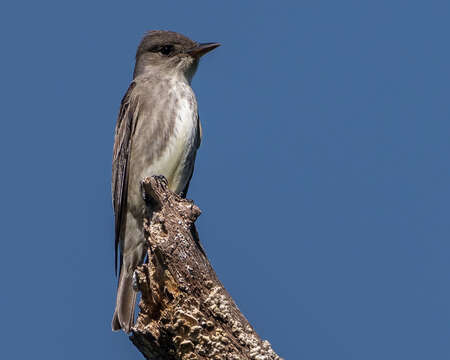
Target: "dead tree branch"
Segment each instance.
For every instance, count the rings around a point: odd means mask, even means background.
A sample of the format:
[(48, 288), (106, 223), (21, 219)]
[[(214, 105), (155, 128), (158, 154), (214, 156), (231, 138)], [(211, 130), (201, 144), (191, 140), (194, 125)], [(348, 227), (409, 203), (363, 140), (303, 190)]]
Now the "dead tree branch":
[(200, 245), (194, 223), (201, 213), (200, 209), (189, 200), (179, 197), (168, 189), (166, 180), (162, 177), (153, 177), (144, 179), (142, 186), (148, 210), (144, 224), (144, 232), (148, 242), (148, 262), (136, 270), (138, 285), (142, 295), (138, 319), (132, 330), (131, 340), (147, 359), (184, 359), (226, 359), (281, 360), (273, 351), (268, 341), (262, 341), (240, 311), (217, 277)]

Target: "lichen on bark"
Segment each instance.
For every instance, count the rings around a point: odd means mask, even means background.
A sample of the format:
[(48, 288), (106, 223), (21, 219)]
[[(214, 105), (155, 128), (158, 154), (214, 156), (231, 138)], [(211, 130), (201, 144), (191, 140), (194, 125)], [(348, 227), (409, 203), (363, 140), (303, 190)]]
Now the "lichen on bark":
[(148, 242), (148, 262), (137, 269), (135, 273), (139, 289), (141, 293), (140, 310), (136, 323), (132, 330), (131, 340), (147, 359), (194, 360), (213, 359), (234, 360), (241, 359), (264, 360), (282, 360), (273, 350), (269, 342), (261, 339), (239, 310), (235, 303), (217, 277), (202, 248), (194, 224), (201, 211), (192, 201), (180, 197), (168, 189), (166, 180), (162, 177), (145, 178), (142, 184), (143, 194), (148, 203), (147, 217), (144, 221), (143, 230)]

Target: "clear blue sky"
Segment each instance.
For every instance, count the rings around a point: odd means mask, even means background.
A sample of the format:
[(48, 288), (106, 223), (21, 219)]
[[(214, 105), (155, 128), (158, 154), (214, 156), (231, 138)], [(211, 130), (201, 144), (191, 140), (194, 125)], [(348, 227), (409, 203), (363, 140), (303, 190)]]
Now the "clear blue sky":
[(110, 194), (110, 172), (114, 129), (119, 103), (131, 79), (136, 46), (146, 29), (172, 29), (202, 42), (217, 41), (224, 45), (203, 59), (193, 83), (198, 98), (204, 134), (189, 195), (204, 211), (198, 222), (201, 239), (219, 276), (255, 329), (286, 359), (364, 359), (450, 359), (450, 161), (450, 4), (445, 1), (365, 1), (219, 2), (81, 1), (11, 1), (0, 5), (1, 64), (0, 69), (2, 175), (0, 179), (2, 243), (0, 268), (2, 288), (0, 296), (2, 359), (138, 359), (142, 358), (123, 333), (112, 333), (109, 327), (115, 300), (116, 281), (113, 269), (113, 217)]

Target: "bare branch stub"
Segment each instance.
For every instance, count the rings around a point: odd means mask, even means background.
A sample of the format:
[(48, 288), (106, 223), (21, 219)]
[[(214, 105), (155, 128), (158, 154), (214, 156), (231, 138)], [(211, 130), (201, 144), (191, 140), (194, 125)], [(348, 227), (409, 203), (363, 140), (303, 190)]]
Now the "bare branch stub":
[(131, 340), (147, 359), (199, 359), (228, 359), (279, 360), (280, 358), (272, 349), (268, 341), (262, 341), (240, 311), (217, 277), (200, 245), (194, 223), (201, 213), (200, 209), (192, 202), (175, 194), (168, 189), (166, 180), (162, 177), (145, 178), (142, 184), (143, 194), (148, 204), (147, 216), (144, 222), (144, 233), (148, 241), (148, 262), (136, 270), (139, 286), (142, 296), (139, 315), (132, 332)]

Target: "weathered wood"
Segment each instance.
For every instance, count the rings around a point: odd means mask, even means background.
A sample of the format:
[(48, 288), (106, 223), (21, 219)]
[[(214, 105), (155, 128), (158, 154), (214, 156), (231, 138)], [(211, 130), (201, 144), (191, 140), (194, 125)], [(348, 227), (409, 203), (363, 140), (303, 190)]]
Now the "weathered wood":
[(192, 202), (173, 193), (168, 189), (166, 180), (162, 177), (151, 177), (144, 180), (142, 184), (143, 193), (148, 204), (148, 210), (144, 224), (144, 232), (148, 242), (148, 262), (136, 270), (138, 286), (141, 292), (140, 312), (132, 333), (131, 340), (147, 359), (231, 359), (275, 360), (281, 359), (272, 349), (268, 341), (262, 341), (240, 311), (217, 277), (200, 245), (194, 223), (201, 213), (200, 209)]

